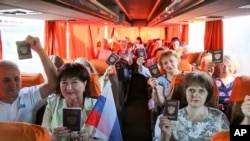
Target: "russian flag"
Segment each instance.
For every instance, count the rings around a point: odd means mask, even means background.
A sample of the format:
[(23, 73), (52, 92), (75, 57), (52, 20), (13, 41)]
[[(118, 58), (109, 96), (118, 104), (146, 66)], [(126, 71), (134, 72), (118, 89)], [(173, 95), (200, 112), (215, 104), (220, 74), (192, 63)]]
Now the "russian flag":
[(123, 141), (121, 132), (119, 122), (115, 105), (110, 81), (108, 81), (103, 90), (101, 95), (99, 96), (97, 101), (89, 115), (86, 120), (85, 123), (86, 124), (94, 126), (96, 129), (94, 136), (95, 137), (99, 138), (105, 141)]

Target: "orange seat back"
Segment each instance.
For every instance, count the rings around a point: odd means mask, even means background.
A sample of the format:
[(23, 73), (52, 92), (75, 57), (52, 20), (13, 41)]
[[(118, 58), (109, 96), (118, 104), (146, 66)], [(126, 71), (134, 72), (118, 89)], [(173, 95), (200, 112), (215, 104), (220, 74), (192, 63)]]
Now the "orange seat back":
[(99, 83), (99, 79), (97, 75), (98, 74), (92, 73), (91, 74), (89, 86), (91, 88), (89, 88), (91, 92), (91, 97), (94, 98), (98, 98), (99, 97), (101, 93), (101, 89)]
[(186, 53), (185, 56), (190, 64), (195, 63), (200, 54), (204, 52), (193, 52), (191, 53)]
[(21, 72), (21, 75), (22, 87), (27, 87), (31, 86), (38, 85), (44, 82), (44, 79), (41, 73), (31, 73)]
[(179, 70), (184, 71), (188, 71), (188, 72), (192, 71), (192, 69), (191, 65), (188, 60), (189, 59), (183, 58), (185, 59), (180, 59), (179, 66)]
[[(99, 75), (103, 75), (108, 67), (108, 63), (107, 65), (106, 60), (100, 59), (91, 59), (90, 62), (90, 64), (91, 62), (97, 71)], [(116, 71), (115, 68), (112, 74), (116, 74)]]
[(226, 131), (221, 131), (217, 133), (212, 136), (211, 141), (229, 141), (230, 139), (230, 131), (228, 130), (224, 130)]
[[(187, 103), (185, 99), (184, 99), (181, 83), (182, 83), (184, 78), (185, 78), (185, 74), (177, 74), (179, 75), (175, 75), (172, 79), (168, 94), (167, 99), (180, 100), (180, 108), (187, 106)], [(214, 91), (213, 96), (210, 100), (210, 101), (207, 102), (207, 106), (211, 107), (218, 108), (218, 104), (219, 98), (218, 99), (219, 93), (218, 88), (214, 80)]]
[(0, 141), (50, 141), (51, 139), (50, 135), (47, 129), (41, 126), (33, 124), (26, 123), (20, 122), (0, 122), (0, 132), (1, 138), (0, 136)]
[(63, 58), (64, 63), (73, 63), (75, 61), (73, 59), (69, 58)]
[(231, 124), (238, 124), (242, 121), (244, 116), (241, 110), (241, 105), (244, 100), (244, 99), (246, 95), (250, 95), (250, 76), (249, 76), (243, 75), (245, 76), (239, 76), (235, 78), (234, 84), (231, 95), (229, 101), (229, 103), (226, 110), (226, 115), (228, 118)]
[(248, 95), (250, 95), (250, 76), (239, 76), (235, 78), (234, 84), (231, 95), (229, 101), (234, 102), (236, 102), (243, 101), (245, 96)]

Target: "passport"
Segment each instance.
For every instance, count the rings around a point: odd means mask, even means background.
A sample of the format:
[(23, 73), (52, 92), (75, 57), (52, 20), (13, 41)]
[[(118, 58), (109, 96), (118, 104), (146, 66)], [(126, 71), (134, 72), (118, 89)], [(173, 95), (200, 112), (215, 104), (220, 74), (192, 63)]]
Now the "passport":
[(179, 104), (179, 100), (166, 100), (165, 103), (164, 115), (168, 117), (169, 120), (177, 120), (178, 116)]
[(112, 53), (108, 58), (106, 61), (107, 64), (110, 65), (114, 65), (120, 60), (120, 56), (115, 53)]
[(18, 56), (20, 60), (24, 59), (28, 59), (33, 57), (32, 56), (30, 44), (29, 44), (25, 41), (16, 41), (17, 50)]
[(222, 49), (220, 50), (213, 50), (211, 51), (212, 55), (212, 62), (217, 63), (223, 63), (223, 50)]
[(141, 48), (137, 49), (138, 58), (139, 57), (141, 57), (145, 59), (147, 58), (146, 52), (144, 48)]
[(150, 71), (152, 77), (156, 78), (162, 75), (161, 74), (161, 73), (159, 69), (157, 64), (153, 64), (155, 65), (151, 65), (149, 68), (149, 72)]
[(80, 131), (81, 127), (81, 114), (82, 110), (79, 106), (79, 108), (75, 107), (73, 108), (63, 108), (63, 127), (66, 127), (72, 131)]

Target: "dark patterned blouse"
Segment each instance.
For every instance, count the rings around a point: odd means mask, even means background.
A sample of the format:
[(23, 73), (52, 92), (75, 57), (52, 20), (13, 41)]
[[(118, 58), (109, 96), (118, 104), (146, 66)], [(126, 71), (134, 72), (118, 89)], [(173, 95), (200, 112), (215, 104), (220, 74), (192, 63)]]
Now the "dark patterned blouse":
[(222, 81), (218, 78), (215, 78), (215, 81), (219, 91), (219, 103), (226, 104), (228, 103), (229, 99), (230, 96), (233, 88), (234, 81), (233, 81), (227, 85), (224, 85)]

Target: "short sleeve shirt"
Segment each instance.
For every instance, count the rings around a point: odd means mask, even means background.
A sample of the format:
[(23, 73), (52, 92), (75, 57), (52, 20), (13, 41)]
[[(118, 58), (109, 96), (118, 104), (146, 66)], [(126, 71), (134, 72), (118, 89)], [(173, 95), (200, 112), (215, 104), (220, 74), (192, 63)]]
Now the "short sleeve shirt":
[(166, 75), (163, 75), (157, 78), (157, 80), (159, 85), (163, 86), (164, 90), (164, 96), (167, 96), (168, 91), (171, 83), (171, 81), (167, 79)]
[(12, 104), (6, 103), (5, 103), (0, 100), (0, 121), (6, 121), (21, 122), (34, 123), (34, 118), (36, 114), (37, 108), (40, 100), (42, 100), (39, 89), (41, 87), (39, 86), (35, 86), (31, 87), (26, 87), (21, 89), (19, 93), (19, 95), (16, 99)]

